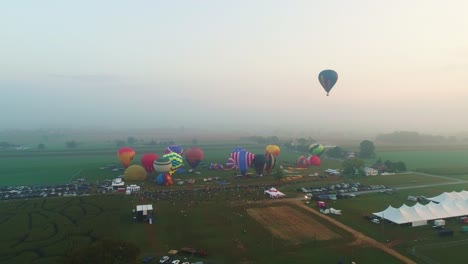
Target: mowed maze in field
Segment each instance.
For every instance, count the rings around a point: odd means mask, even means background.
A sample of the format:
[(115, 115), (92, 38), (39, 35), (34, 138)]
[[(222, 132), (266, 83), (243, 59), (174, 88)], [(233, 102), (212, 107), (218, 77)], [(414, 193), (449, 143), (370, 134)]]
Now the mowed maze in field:
[(57, 263), (61, 261), (64, 254), (75, 246), (90, 243), (105, 236), (110, 234), (106, 219), (118, 215), (119, 207), (113, 207), (106, 203), (101, 203), (94, 199), (76, 198), (57, 198), (53, 199), (39, 199), (4, 203), (0, 208), (0, 255), (0, 263), (46, 263)]

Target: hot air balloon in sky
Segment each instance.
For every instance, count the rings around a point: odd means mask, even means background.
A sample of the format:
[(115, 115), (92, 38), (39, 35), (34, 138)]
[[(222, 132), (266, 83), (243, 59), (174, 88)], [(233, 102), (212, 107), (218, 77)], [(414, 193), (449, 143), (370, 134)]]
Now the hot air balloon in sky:
[(202, 159), (203, 159), (204, 155), (203, 151), (200, 148), (196, 147), (192, 147), (185, 152), (185, 158), (189, 165), (194, 169), (198, 166)]
[(338, 79), (338, 77), (337, 73), (333, 70), (328, 69), (320, 72), (318, 78), (320, 83), (324, 89), (327, 93), (327, 95), (328, 97), (329, 93), (333, 87), (336, 83)]
[(143, 155), (141, 159), (141, 163), (142, 165), (148, 173), (150, 173), (154, 171), (154, 162), (159, 158), (157, 154), (151, 153), (147, 153)]
[(279, 156), (280, 152), (280, 147), (276, 145), (274, 145), (270, 144), (272, 145), (267, 145), (265, 149), (266, 153), (266, 155), (269, 153), (271, 153), (277, 157)]
[(128, 147), (121, 147), (117, 152), (117, 156), (122, 165), (126, 168), (129, 167), (135, 156), (135, 152), (132, 148)]

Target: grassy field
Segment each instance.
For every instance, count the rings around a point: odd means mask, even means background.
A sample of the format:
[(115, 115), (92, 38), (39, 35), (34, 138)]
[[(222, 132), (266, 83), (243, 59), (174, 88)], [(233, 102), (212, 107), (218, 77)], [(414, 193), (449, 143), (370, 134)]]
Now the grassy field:
[[(207, 260), (217, 263), (283, 263), (287, 262), (302, 263), (316, 262), (321, 263), (335, 263), (339, 261), (365, 263), (371, 260), (378, 260), (383, 263), (399, 263), (380, 251), (369, 248), (362, 250), (354, 246), (349, 246), (350, 239), (349, 235), (339, 230), (334, 230), (340, 234), (341, 238), (329, 241), (307, 241), (297, 246), (272, 236), (267, 229), (247, 215), (245, 205), (239, 204), (235, 205), (219, 202), (201, 202), (187, 207), (185, 203), (161, 202), (154, 203), (156, 213), (155, 224), (151, 225), (133, 222), (130, 211), (139, 202), (133, 197), (122, 195), (107, 195), (102, 196), (71, 198), (47, 199), (8, 202), (0, 204), (1, 220), (0, 230), (2, 234), (0, 241), (0, 263), (63, 263), (62, 255), (72, 248), (81, 246), (101, 238), (108, 237), (131, 241), (140, 247), (143, 256), (166, 254), (168, 250), (188, 246), (207, 249), (209, 253)], [(265, 206), (259, 203), (252, 206)]]
[[(141, 201), (132, 196), (118, 195), (105, 195), (69, 198), (57, 198), (0, 202), (0, 263), (62, 263), (62, 255), (70, 249), (102, 238), (109, 237), (131, 241), (142, 250), (142, 255), (162, 255), (171, 249), (189, 246), (208, 249), (209, 259), (215, 263), (334, 263), (355, 261), (359, 263), (400, 263), (391, 257), (375, 249), (353, 246), (349, 235), (340, 230), (333, 230), (340, 234), (340, 238), (329, 241), (307, 240), (297, 246), (273, 236), (266, 228), (247, 215), (246, 208), (254, 206), (268, 206), (263, 203), (248, 205), (230, 202), (234, 196), (241, 201), (252, 198), (261, 199), (261, 193), (242, 199), (235, 193), (224, 192), (210, 197), (195, 196), (190, 197), (196, 204), (174, 201), (151, 201), (156, 207), (156, 223), (152, 225), (134, 223), (130, 214), (132, 208)], [(413, 247), (416, 261), (424, 264), (426, 259), (444, 264), (443, 254), (450, 251), (450, 263), (462, 261), (465, 236), (457, 232), (454, 238), (438, 238), (430, 226), (413, 228), (388, 224), (376, 225), (362, 217), (383, 210), (389, 205), (398, 207), (404, 204), (413, 205), (405, 199), (409, 195), (419, 195), (434, 196), (446, 191), (468, 190), (468, 183), (400, 191), (392, 195), (381, 193), (363, 195), (353, 199), (339, 200), (328, 204), (343, 211), (343, 216), (334, 216), (347, 225), (385, 243), (390, 243), (399, 251), (411, 257)], [(0, 153), (0, 186), (34, 184), (43, 185), (67, 183), (76, 178), (84, 178), (92, 182), (115, 177), (123, 173), (98, 169), (107, 164), (118, 164), (116, 149), (111, 140), (107, 142), (86, 143), (75, 150), (64, 149), (63, 142), (54, 142), (48, 150), (5, 151)], [(237, 171), (209, 171), (206, 166), (211, 162), (224, 163), (233, 147), (242, 146), (254, 153), (264, 153), (264, 145), (233, 141), (229, 142), (213, 142), (199, 145), (205, 152), (205, 160), (200, 166), (201, 175), (186, 174), (174, 174), (175, 179), (197, 178), (197, 182), (191, 186), (157, 186), (150, 181), (143, 183), (145, 189), (152, 191), (220, 187), (215, 183), (202, 182), (202, 178), (217, 177), (232, 183), (228, 186), (261, 184), (278, 186), (278, 181), (271, 176), (253, 177), (246, 179), (235, 177)], [(384, 160), (403, 160), (410, 170), (420, 171), (449, 176), (455, 179), (468, 180), (468, 169), (466, 165), (468, 150), (456, 148), (415, 149), (385, 147), (376, 155)], [(303, 176), (299, 183), (282, 184), (281, 188), (289, 197), (303, 195), (294, 189), (304, 186), (322, 186), (339, 182), (359, 182), (365, 185), (383, 185), (396, 187), (455, 182), (453, 180), (416, 174), (370, 177), (330, 177), (321, 179), (306, 176), (315, 172), (322, 174), (324, 169), (341, 167), (340, 161), (323, 158), (321, 166), (298, 172)], [(303, 154), (282, 149), (278, 165), (293, 166), (298, 157)], [(163, 147), (137, 146), (134, 164), (138, 164), (142, 155), (148, 152), (163, 154)], [(458, 230), (461, 225), (449, 219), (448, 226)], [(148, 178), (153, 179), (157, 174), (153, 174)]]
[(384, 149), (381, 150), (377, 149), (377, 157), (380, 157), (383, 161), (387, 160), (396, 161), (403, 161), (409, 170), (417, 170), (434, 173), (447, 175), (450, 174), (468, 174), (468, 168), (467, 164), (468, 158), (468, 149), (446, 149), (442, 148), (418, 150), (390, 149)]

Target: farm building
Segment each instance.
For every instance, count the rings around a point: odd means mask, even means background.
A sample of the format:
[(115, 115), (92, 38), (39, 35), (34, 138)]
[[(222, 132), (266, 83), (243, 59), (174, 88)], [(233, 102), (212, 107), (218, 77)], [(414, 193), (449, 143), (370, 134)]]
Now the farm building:
[(365, 175), (368, 176), (374, 176), (378, 175), (378, 171), (374, 169), (369, 167), (365, 167), (364, 170)]
[(136, 207), (135, 216), (137, 221), (144, 222), (148, 221), (151, 225), (152, 224), (154, 215), (153, 208), (152, 204), (149, 204), (145, 205), (137, 205)]

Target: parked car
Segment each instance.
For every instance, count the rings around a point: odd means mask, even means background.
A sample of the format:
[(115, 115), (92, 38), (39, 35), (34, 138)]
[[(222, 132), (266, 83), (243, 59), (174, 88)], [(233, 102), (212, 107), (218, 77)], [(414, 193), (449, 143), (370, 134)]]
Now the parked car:
[(169, 256), (164, 256), (160, 258), (159, 263), (168, 263), (170, 260)]
[(379, 224), (380, 222), (380, 220), (378, 219), (372, 219), (371, 221), (374, 223)]

